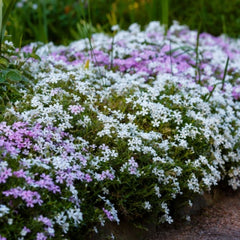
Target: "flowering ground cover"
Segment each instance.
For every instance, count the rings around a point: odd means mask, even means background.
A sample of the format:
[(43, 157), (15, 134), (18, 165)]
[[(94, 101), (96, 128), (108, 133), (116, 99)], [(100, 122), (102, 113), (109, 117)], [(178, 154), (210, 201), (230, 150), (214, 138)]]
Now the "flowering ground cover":
[(231, 39), (225, 36), (214, 37), (206, 33), (199, 34), (175, 22), (166, 34), (158, 22), (151, 22), (143, 32), (137, 24), (131, 25), (128, 31), (123, 31), (114, 26), (112, 36), (101, 34), (94, 34), (91, 39), (85, 39), (74, 42), (67, 46), (55, 46), (51, 43), (44, 45), (34, 43), (21, 49), (22, 59), (26, 52), (31, 52), (37, 47), (37, 54), (42, 60), (32, 59), (26, 61), (22, 68), (31, 74), (35, 82), (34, 86), (28, 90), (22, 89), (22, 99), (13, 103), (5, 112), (0, 127), (0, 239), (75, 239), (84, 238), (93, 231), (97, 232), (108, 222), (115, 222), (120, 225), (122, 217), (134, 220), (153, 215), (156, 223), (173, 222), (176, 208), (185, 205), (191, 205), (195, 196), (209, 190), (223, 181), (236, 190), (240, 185), (240, 170), (239, 155), (240, 133), (239, 108), (240, 88), (239, 71), (240, 41)]

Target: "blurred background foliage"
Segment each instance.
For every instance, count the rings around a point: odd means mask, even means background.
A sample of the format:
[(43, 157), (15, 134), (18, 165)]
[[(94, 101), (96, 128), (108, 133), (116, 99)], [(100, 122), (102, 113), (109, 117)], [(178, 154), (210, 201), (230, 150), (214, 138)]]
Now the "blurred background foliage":
[(51, 41), (57, 44), (67, 44), (71, 41), (84, 37), (82, 29), (86, 23), (90, 26), (91, 31), (99, 31), (110, 32), (111, 26), (117, 24), (124, 30), (132, 23), (136, 22), (143, 26), (154, 20), (158, 20), (167, 26), (171, 24), (173, 20), (177, 20), (182, 24), (186, 24), (192, 29), (207, 32), (214, 35), (227, 34), (232, 37), (239, 37), (240, 33), (240, 0), (199, 0), (195, 1), (189, 0), (61, 0), (18, 0), (8, 22), (7, 29), (7, 34), (12, 36), (13, 41), (17, 47), (27, 44), (33, 41), (41, 41), (45, 43)]

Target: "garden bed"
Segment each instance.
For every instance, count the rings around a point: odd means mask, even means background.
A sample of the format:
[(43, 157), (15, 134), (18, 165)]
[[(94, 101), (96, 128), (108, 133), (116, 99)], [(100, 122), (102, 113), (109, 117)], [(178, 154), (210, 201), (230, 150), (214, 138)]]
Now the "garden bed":
[(24, 61), (24, 54), (34, 51), (42, 60), (32, 59), (26, 60), (22, 68), (33, 77), (34, 86), (28, 90), (21, 90), (22, 98), (7, 108), (0, 126), (0, 149), (1, 153), (0, 172), (0, 233), (3, 238), (12, 239), (19, 237), (30, 239), (73, 239), (80, 236), (84, 239), (93, 232), (101, 231), (102, 227), (110, 222), (121, 224), (120, 219), (127, 219), (138, 224), (145, 218), (154, 215), (155, 224), (173, 223), (175, 210), (187, 205), (191, 206), (195, 197), (209, 191), (223, 181), (236, 190), (240, 185), (239, 177), (240, 171), (239, 155), (240, 137), (239, 105), (240, 92), (239, 69), (240, 41), (231, 39), (225, 36), (214, 37), (206, 33), (199, 34), (175, 22), (165, 35), (164, 27), (157, 22), (151, 22), (143, 32), (137, 24), (131, 25), (128, 31), (121, 31), (114, 25), (112, 35), (95, 34), (90, 38), (74, 42), (67, 46), (56, 46), (51, 43), (44, 45), (35, 42), (19, 51), (22, 58), (14, 61)]

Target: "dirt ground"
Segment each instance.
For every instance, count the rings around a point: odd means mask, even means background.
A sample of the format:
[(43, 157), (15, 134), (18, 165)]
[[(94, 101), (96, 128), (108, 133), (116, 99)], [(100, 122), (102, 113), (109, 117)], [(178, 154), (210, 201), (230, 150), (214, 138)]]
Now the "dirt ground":
[(240, 191), (232, 192), (234, 191), (229, 191), (219, 196), (217, 201), (211, 206), (205, 208), (201, 210), (197, 215), (191, 216), (191, 222), (178, 221), (171, 225), (165, 225), (158, 229), (156, 233), (151, 237), (147, 236), (146, 240), (240, 240)]

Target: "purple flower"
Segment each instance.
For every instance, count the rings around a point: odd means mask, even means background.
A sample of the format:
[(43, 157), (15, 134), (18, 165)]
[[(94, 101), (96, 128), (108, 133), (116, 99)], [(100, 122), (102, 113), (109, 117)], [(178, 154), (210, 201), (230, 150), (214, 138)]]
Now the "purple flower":
[(26, 203), (28, 208), (29, 207), (34, 207), (34, 204), (39, 204), (40, 206), (43, 202), (40, 197), (40, 194), (37, 192), (32, 191), (28, 190), (23, 190), (22, 188), (18, 187), (17, 188), (13, 188), (9, 190), (2, 192), (5, 196), (11, 196), (11, 194), (14, 198), (21, 197)]
[(76, 174), (76, 179), (80, 180), (81, 181), (85, 180), (84, 179), (84, 177), (86, 181), (86, 176), (84, 176), (84, 173), (80, 171), (77, 170), (75, 174)]
[(8, 178), (8, 177), (12, 176), (12, 169), (8, 168), (4, 168), (2, 172), (0, 174), (0, 183), (6, 183), (6, 181)]
[(16, 130), (20, 128), (24, 127), (28, 124), (24, 122), (15, 122), (14, 124), (13, 122), (12, 129), (16, 129)]
[(85, 174), (85, 179), (87, 182), (91, 182), (92, 180), (91, 176), (89, 174)]
[(32, 231), (29, 229), (25, 226), (24, 226), (20, 234), (22, 235), (20, 236), (25, 236), (28, 234), (26, 233), (30, 233)]
[(115, 220), (114, 219), (112, 215), (111, 212), (104, 208), (102, 208), (102, 209), (106, 215), (109, 220), (111, 221)]
[(43, 223), (44, 224), (49, 227), (53, 227), (51, 226), (53, 225), (51, 220), (49, 218), (45, 217), (44, 218), (41, 214), (38, 218), (38, 221)]
[(43, 234), (45, 233), (37, 233), (37, 237), (36, 240), (45, 240), (48, 238)]
[(24, 173), (23, 169), (21, 169), (17, 171), (12, 172), (14, 173), (12, 174), (19, 178), (25, 178), (26, 176), (25, 171)]
[(75, 148), (73, 144), (67, 143), (62, 145), (64, 146), (64, 150), (65, 149), (67, 153), (74, 153), (75, 152)]
[(138, 163), (135, 161), (133, 157), (131, 159), (130, 158), (128, 162), (129, 166), (128, 169), (130, 173), (130, 174), (135, 175), (137, 174)]
[(59, 170), (61, 171), (57, 171), (56, 182), (62, 184), (63, 184), (63, 183), (66, 178), (66, 175), (63, 171)]

